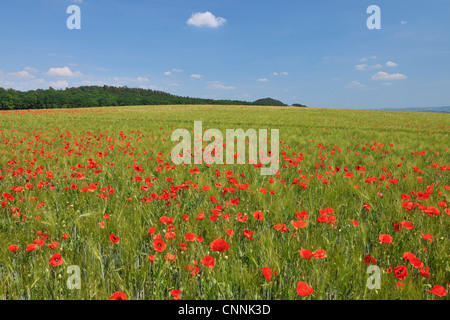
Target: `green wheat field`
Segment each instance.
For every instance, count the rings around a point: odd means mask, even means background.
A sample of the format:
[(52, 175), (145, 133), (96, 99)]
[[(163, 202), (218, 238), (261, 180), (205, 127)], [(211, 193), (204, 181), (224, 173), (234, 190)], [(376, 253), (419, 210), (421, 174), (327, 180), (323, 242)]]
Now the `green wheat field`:
[[(449, 150), (450, 114), (278, 107), (185, 105), (181, 106), (147, 106), (11, 111), (0, 111), (0, 298), (8, 300), (110, 299), (149, 300), (231, 300), (244, 299), (323, 300), (388, 299), (447, 300), (450, 277), (450, 154)], [(279, 173), (263, 176), (258, 164), (173, 164), (170, 151), (178, 143), (170, 140), (173, 130), (185, 127), (193, 137), (194, 121), (202, 121), (204, 129), (260, 129), (279, 129)]]

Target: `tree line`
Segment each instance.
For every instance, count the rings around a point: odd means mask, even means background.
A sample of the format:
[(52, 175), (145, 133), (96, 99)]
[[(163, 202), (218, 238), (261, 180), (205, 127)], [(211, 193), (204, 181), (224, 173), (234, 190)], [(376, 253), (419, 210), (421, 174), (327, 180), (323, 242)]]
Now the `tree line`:
[(25, 91), (20, 91), (12, 89), (5, 89), (0, 87), (0, 110), (38, 109), (67, 108), (83, 108), (107, 106), (153, 105), (199, 104), (220, 105), (264, 105), (287, 106), (280, 101), (270, 98), (259, 99), (253, 102), (234, 100), (219, 100), (178, 96), (161, 91), (138, 88), (118, 87), (103, 85), (105, 86), (83, 86), (56, 90), (51, 87), (48, 89), (41, 89)]

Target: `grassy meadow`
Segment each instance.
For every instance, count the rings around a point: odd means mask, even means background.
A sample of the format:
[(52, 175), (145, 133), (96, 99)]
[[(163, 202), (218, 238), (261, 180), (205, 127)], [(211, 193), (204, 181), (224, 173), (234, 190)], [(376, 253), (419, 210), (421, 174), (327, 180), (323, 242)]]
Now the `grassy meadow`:
[[(8, 111), (0, 111), (0, 299), (110, 299), (114, 293), (121, 292), (129, 299), (205, 299), (209, 300), (236, 299), (419, 299), (449, 299), (450, 259), (450, 114), (248, 106), (150, 106)], [(215, 128), (225, 133), (226, 129), (280, 129), (279, 173), (264, 177), (253, 164), (174, 165), (169, 154), (176, 143), (171, 141), (172, 131), (183, 127), (193, 134), (194, 121), (203, 121), (203, 129)], [(380, 267), (380, 288), (371, 289), (367, 287), (369, 265)], [(79, 266), (81, 289), (69, 288), (72, 274), (67, 272), (70, 266)], [(230, 247), (220, 252), (211, 242), (222, 238)]]

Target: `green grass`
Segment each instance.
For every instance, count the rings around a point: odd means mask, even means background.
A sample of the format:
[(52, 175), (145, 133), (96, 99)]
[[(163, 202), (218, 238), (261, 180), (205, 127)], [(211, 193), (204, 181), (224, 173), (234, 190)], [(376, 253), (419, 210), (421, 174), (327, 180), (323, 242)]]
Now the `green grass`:
[[(129, 299), (171, 299), (170, 290), (181, 289), (181, 299), (448, 299), (449, 295), (440, 298), (428, 292), (435, 284), (447, 288), (450, 277), (450, 217), (437, 202), (450, 200), (450, 173), (441, 166), (450, 166), (449, 147), (450, 115), (443, 114), (272, 107), (206, 106), (143, 106), (105, 108), (0, 112), (0, 177), (0, 194), (8, 192), (16, 198), (0, 208), (0, 298), (5, 299), (107, 299), (116, 291), (125, 292)], [(280, 129), (280, 175), (264, 176), (252, 165), (181, 165), (174, 168), (169, 154), (176, 143), (171, 141), (171, 132), (179, 128), (187, 128), (192, 134), (194, 122), (202, 120), (204, 129), (216, 128), (225, 133), (225, 129)], [(402, 206), (401, 194), (424, 191), (433, 185), (429, 200), (420, 200), (411, 195), (411, 201), (438, 208), (441, 214), (432, 218), (418, 208), (407, 212)], [(173, 217), (175, 240), (165, 240), (167, 250), (156, 252), (147, 228), (154, 227), (164, 238), (169, 226), (158, 222), (161, 216)], [(381, 270), (381, 289), (371, 291), (365, 286), (369, 275), (363, 261), (366, 254), (375, 257)], [(178, 190), (177, 197), (169, 200), (158, 199), (144, 203), (140, 199), (190, 181), (200, 187)], [(69, 290), (66, 284), (69, 275), (66, 271), (71, 264), (81, 268), (81, 290)], [(429, 268), (430, 278), (419, 276), (420, 271), (402, 258), (403, 252), (412, 252)], [(215, 267), (211, 269), (198, 262), (199, 273), (194, 277), (183, 267), (206, 256), (215, 257)], [(395, 287), (397, 279), (385, 270), (404, 264), (409, 270), (402, 290)], [(336, 219), (335, 225), (317, 222), (320, 208), (334, 208)], [(290, 223), (301, 210), (309, 213), (307, 228), (295, 230)], [(299, 255), (300, 248), (326, 251), (326, 259), (304, 259)], [(209, 245), (215, 238), (223, 238), (231, 245), (230, 251), (212, 252)], [(49, 235), (44, 246), (27, 253), (25, 247), (39, 237), (38, 230)], [(304, 298), (296, 293), (298, 281), (304, 281), (314, 288), (314, 293)], [(232, 171), (239, 184), (249, 183), (250, 189), (240, 190), (228, 181), (226, 171)], [(140, 189), (147, 182), (132, 180), (135, 176), (157, 178), (147, 192)], [(393, 224), (404, 220), (412, 221), (415, 229), (396, 231)], [(210, 221), (211, 210), (219, 204), (224, 205), (223, 214), (214, 222)], [(54, 267), (47, 262), (56, 251), (61, 253), (64, 264)], [(274, 269), (280, 274), (267, 281), (260, 270), (266, 266)], [(203, 242), (187, 242), (183, 236), (190, 232), (203, 237)], [(102, 187), (115, 190), (105, 201), (98, 196)], [(291, 159), (303, 154), (304, 160), (292, 167), (281, 152)], [(379, 243), (380, 234), (391, 234), (394, 244)], [(215, 183), (236, 188), (236, 193), (222, 193)], [(28, 182), (35, 186), (22, 192), (11, 191), (12, 186), (24, 186)], [(80, 192), (81, 188), (98, 182), (96, 192)], [(365, 182), (367, 177), (380, 177), (384, 174), (388, 176), (384, 181)], [(73, 171), (85, 173), (86, 179), (80, 180), (70, 177)], [(286, 224), (288, 233), (279, 232), (273, 226), (279, 223)], [(307, 183), (307, 189), (291, 184), (294, 178)], [(261, 222), (253, 218), (254, 211), (262, 211), (265, 216)], [(255, 231), (252, 241), (243, 236), (244, 229)], [(236, 215), (240, 212), (249, 217), (246, 222), (236, 221)], [(239, 205), (226, 206), (224, 202), (239, 197)], [(120, 236), (119, 243), (110, 243), (110, 232)], [(420, 234), (433, 234), (433, 242), (425, 241)], [(176, 255), (176, 261), (165, 261), (167, 252)], [(60, 246), (52, 251), (46, 244), (58, 241)], [(367, 168), (363, 175), (354, 169), (358, 164)], [(21, 249), (13, 253), (7, 247), (14, 243)], [(132, 165), (141, 165), (146, 172), (135, 172)], [(232, 238), (225, 234), (227, 227), (235, 230)], [(199, 221), (194, 218), (202, 211), (206, 219)], [(346, 165), (354, 178), (344, 177)], [(180, 242), (187, 243), (187, 251), (180, 250)], [(19, 208), (21, 216), (13, 215), (12, 208)], [(193, 167), (199, 168), (199, 175), (188, 171)], [(276, 194), (258, 192), (263, 187)], [(399, 184), (388, 183), (391, 178), (399, 179)], [(93, 160), (91, 168), (74, 168), (89, 165), (89, 159)], [(211, 204), (210, 196), (216, 196), (219, 201)], [(148, 260), (149, 255), (157, 255), (154, 263)], [(203, 185), (210, 185), (210, 191), (201, 191)], [(372, 206), (368, 212), (363, 206), (365, 202)], [(189, 222), (183, 221), (182, 214), (189, 215)], [(329, 180), (328, 187), (317, 175)], [(39, 181), (49, 184), (38, 189)], [(62, 239), (63, 233), (71, 235), (68, 240)], [(232, 216), (228, 221), (223, 216), (226, 212)], [(350, 220), (358, 220), (359, 226), (355, 227)], [(79, 189), (70, 189), (71, 184), (77, 184)], [(342, 169), (331, 175), (337, 166)], [(105, 221), (103, 230), (98, 224)], [(111, 219), (103, 218), (107, 212)]]

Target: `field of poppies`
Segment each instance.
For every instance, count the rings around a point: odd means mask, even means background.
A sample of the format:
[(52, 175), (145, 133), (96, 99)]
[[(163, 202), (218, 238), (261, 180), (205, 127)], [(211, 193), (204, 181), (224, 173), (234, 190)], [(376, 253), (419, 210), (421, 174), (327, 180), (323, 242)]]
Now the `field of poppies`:
[[(321, 109), (284, 107), (200, 106), (139, 106), (135, 107), (0, 111), (0, 299), (131, 299), (204, 299), (208, 300), (229, 299), (387, 299), (448, 300), (450, 280), (450, 115), (444, 114)], [(260, 175), (260, 164), (211, 164), (174, 165), (170, 152), (177, 143), (170, 140), (173, 130), (184, 128), (192, 133), (194, 121), (203, 121), (203, 129), (280, 129), (279, 173), (271, 176)]]

